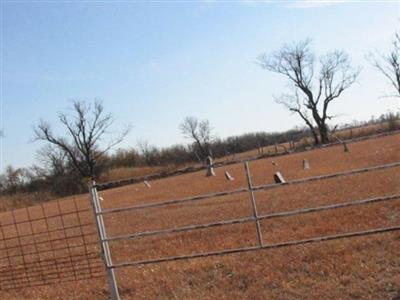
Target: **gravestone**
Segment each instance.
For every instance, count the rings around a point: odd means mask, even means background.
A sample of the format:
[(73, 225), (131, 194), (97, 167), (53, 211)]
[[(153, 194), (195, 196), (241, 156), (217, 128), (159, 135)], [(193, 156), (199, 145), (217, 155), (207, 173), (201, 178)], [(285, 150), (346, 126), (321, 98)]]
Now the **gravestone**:
[(303, 169), (305, 170), (310, 169), (310, 167), (309, 163), (307, 159), (303, 159)]
[(347, 142), (343, 142), (344, 152), (349, 152), (349, 150), (346, 143)]
[(337, 137), (336, 136), (336, 140), (343, 145), (344, 151), (345, 152), (349, 152), (349, 148), (347, 147), (347, 143), (339, 138)]
[(276, 172), (274, 175), (274, 179), (276, 183), (286, 183), (286, 181), (280, 172)]
[(226, 171), (225, 174), (226, 179), (229, 181), (233, 181), (235, 179), (228, 173), (230, 172)]
[(151, 188), (151, 186), (149, 182), (145, 180), (144, 183), (145, 186), (149, 188)]
[(206, 176), (208, 177), (212, 176), (216, 176), (214, 170), (213, 165), (213, 161), (211, 156), (209, 156), (206, 158), (207, 170)]

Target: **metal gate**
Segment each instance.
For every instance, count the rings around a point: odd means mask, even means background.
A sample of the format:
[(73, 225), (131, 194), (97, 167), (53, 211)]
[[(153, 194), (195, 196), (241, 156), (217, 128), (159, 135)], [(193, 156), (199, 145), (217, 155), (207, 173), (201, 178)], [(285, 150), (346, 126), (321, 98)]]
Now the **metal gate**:
[[(309, 182), (344, 176), (400, 167), (400, 162), (359, 169), (324, 175), (311, 177), (275, 184), (253, 185), (248, 162), (244, 162), (244, 169), (248, 187), (233, 190), (159, 202), (125, 207), (102, 209), (97, 190), (102, 187), (94, 182), (90, 189), (91, 201), (93, 205), (103, 258), (106, 270), (112, 299), (120, 299), (116, 277), (114, 271), (119, 268), (131, 267), (164, 262), (222, 255), (276, 248), (354, 237), (396, 231), (400, 230), (400, 226), (376, 228), (364, 231), (358, 231), (326, 236), (321, 236), (305, 239), (288, 241), (277, 243), (269, 243), (263, 239), (260, 227), (260, 221), (270, 219), (287, 217), (338, 209), (348, 207), (360, 206), (368, 204), (400, 200), (400, 194), (389, 195), (327, 205), (267, 214), (259, 214), (255, 195), (255, 191), (274, 189), (289, 185), (298, 185)], [(144, 231), (114, 236), (107, 235), (105, 223), (102, 216), (143, 210), (174, 205), (183, 205), (195, 202), (200, 202), (212, 198), (216, 198), (229, 195), (241, 194), (248, 193), (253, 215), (245, 217), (200, 224), (156, 230)], [(207, 252), (201, 252), (184, 255), (171, 256), (142, 260), (128, 260), (114, 264), (109, 244), (116, 241), (129, 240), (141, 237), (159, 236), (167, 234), (193, 231), (244, 223), (253, 223), (257, 241), (253, 246)]]

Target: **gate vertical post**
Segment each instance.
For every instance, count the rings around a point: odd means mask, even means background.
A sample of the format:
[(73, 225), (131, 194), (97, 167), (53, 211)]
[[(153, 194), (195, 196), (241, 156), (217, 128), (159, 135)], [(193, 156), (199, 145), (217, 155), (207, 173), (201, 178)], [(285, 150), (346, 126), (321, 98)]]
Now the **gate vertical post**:
[(120, 300), (118, 288), (115, 275), (114, 268), (112, 268), (112, 260), (110, 251), (105, 227), (102, 213), (101, 204), (100, 204), (97, 190), (95, 180), (90, 187), (90, 194), (91, 202), (94, 212), (96, 225), (99, 236), (101, 249), (102, 253), (102, 256), (106, 269), (107, 276), (111, 297), (112, 300)]
[(252, 207), (253, 215), (255, 219), (257, 235), (258, 243), (260, 247), (263, 246), (263, 240), (259, 221), (258, 216), (256, 201), (253, 186), (250, 171), (248, 162), (247, 160), (244, 164), (248, 186), (251, 198)]

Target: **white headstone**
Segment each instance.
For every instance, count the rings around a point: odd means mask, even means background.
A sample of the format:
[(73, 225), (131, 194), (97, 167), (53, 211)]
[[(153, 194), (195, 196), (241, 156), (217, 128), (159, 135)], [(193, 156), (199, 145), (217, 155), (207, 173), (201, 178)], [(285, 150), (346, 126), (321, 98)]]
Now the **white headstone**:
[(206, 176), (208, 177), (212, 176), (216, 176), (214, 170), (213, 165), (213, 161), (211, 157), (212, 156), (208, 156), (206, 159), (207, 167), (207, 171)]
[(145, 180), (144, 183), (145, 186), (149, 188), (151, 188), (151, 186), (149, 182)]
[(276, 183), (286, 183), (285, 179), (284, 178), (280, 172), (276, 172), (274, 175), (274, 179)]
[(229, 181), (233, 181), (235, 179), (228, 173), (230, 172), (226, 171), (225, 174), (226, 179)]
[(307, 159), (303, 159), (303, 169), (305, 170), (310, 169), (310, 167), (309, 163)]

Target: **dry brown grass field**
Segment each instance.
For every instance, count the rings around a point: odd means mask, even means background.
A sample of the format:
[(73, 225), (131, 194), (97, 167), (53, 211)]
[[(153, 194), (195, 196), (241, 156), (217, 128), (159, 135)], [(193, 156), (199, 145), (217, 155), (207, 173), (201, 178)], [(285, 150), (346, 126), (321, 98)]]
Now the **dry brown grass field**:
[[(146, 176), (147, 175), (162, 172), (174, 171), (178, 168), (183, 168), (193, 166), (199, 166), (198, 162), (189, 164), (177, 166), (172, 165), (168, 166), (140, 167), (119, 167), (111, 170), (102, 176), (100, 180), (101, 182), (110, 181), (114, 181), (129, 178)], [(257, 156), (261, 154), (284, 154), (286, 149), (290, 149), (290, 144), (288, 143), (278, 144), (277, 148), (273, 145), (268, 146), (258, 149), (251, 150), (216, 159), (215, 162), (221, 163), (227, 161), (249, 159)], [(338, 131), (335, 135), (341, 139), (349, 139), (377, 134), (388, 131), (389, 129), (387, 123), (380, 123), (382, 124), (366, 125), (355, 128)], [(304, 144), (312, 144), (312, 139), (303, 139), (295, 143), (295, 146), (300, 146)]]
[[(122, 299), (394, 299), (400, 295), (400, 231), (389, 233), (243, 253), (117, 269), (116, 273)], [(272, 183), (274, 172), (279, 171), (289, 180), (355, 169), (400, 161), (400, 134), (349, 144), (350, 152), (345, 153), (341, 145), (268, 159), (261, 159), (249, 163), (254, 185)], [(288, 185), (255, 193), (260, 215), (270, 213), (344, 202), (400, 193), (400, 167), (310, 182), (298, 185)], [(397, 200), (288, 217), (263, 220), (261, 224), (263, 239), (266, 244), (383, 227), (400, 225), (400, 202)], [(252, 215), (249, 192), (170, 206), (105, 215), (105, 223), (110, 236), (246, 217)], [(114, 263), (251, 246), (256, 244), (255, 223), (246, 223), (201, 230), (112, 242), (111, 247)], [(204, 171), (152, 181), (150, 189), (142, 184), (135, 184), (100, 192), (104, 209), (171, 200), (188, 196), (235, 189), (247, 186), (243, 164), (236, 164), (216, 169), (217, 177), (205, 177)], [(0, 299), (108, 299), (107, 279), (101, 278), (0, 292)], [(88, 194), (60, 199), (60, 204), (67, 209), (75, 203), (81, 207), (89, 207)], [(236, 180), (227, 182), (222, 174), (227, 170)], [(311, 169), (303, 171), (302, 160), (309, 159)], [(17, 216), (24, 214), (21, 210), (15, 212)], [(51, 201), (43, 207), (54, 205)]]

